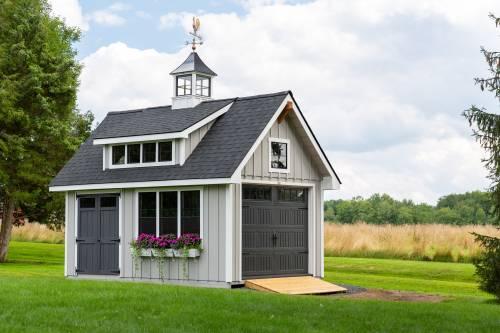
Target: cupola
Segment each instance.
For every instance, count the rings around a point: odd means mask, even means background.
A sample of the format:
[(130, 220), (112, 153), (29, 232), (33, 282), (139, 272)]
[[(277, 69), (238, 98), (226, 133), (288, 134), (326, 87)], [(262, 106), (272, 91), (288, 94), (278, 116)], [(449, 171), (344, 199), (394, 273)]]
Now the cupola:
[(192, 44), (192, 52), (183, 63), (170, 73), (173, 78), (173, 86), (172, 109), (189, 108), (196, 106), (203, 101), (212, 99), (213, 93), (213, 78), (218, 75), (213, 71), (204, 63), (196, 52), (196, 46), (203, 43), (200, 35), (197, 34), (200, 24), (199, 19), (193, 18), (193, 32), (189, 33), (193, 37), (191, 42), (186, 42)]

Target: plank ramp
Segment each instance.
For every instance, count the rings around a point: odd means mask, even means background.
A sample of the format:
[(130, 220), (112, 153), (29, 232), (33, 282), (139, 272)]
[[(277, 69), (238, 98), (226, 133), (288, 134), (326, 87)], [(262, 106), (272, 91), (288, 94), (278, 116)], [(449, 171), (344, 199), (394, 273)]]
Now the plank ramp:
[(256, 279), (246, 280), (245, 285), (248, 288), (261, 291), (295, 295), (309, 294), (323, 294), (342, 293), (347, 291), (347, 289), (311, 276), (302, 276), (300, 277), (291, 277), (269, 278)]

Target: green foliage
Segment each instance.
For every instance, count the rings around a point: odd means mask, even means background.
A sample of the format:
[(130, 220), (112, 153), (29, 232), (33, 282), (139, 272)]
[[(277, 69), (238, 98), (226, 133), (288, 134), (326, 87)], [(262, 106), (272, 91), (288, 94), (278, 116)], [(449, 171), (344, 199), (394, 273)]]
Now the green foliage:
[[(490, 191), (492, 193), (495, 217), (496, 223), (500, 222), (500, 115), (486, 112), (486, 110), (472, 105), (471, 108), (465, 111), (464, 115), (472, 128), (474, 136), (481, 146), (486, 151), (487, 156), (483, 161), (489, 173), (488, 176), (491, 182)], [(480, 277), (482, 289), (493, 294), (500, 300), (500, 238), (491, 237), (484, 235), (475, 234), (476, 240), (481, 243), (485, 250), (482, 256), (475, 261), (476, 273)], [(481, 90), (487, 90), (493, 93), (496, 99), (500, 101), (500, 51), (491, 51), (481, 48), (483, 54), (489, 69), (489, 74), (487, 78), (476, 78), (475, 82), (480, 86)], [(496, 27), (500, 27), (500, 18), (490, 14), (490, 18), (494, 21)]]
[(491, 237), (484, 235), (476, 234), (475, 232), (476, 241), (480, 242), (485, 249), (485, 250), (481, 256), (473, 261), (476, 268), (476, 273), (480, 279), (480, 288), (485, 291), (495, 295), (500, 302), (500, 239), (495, 237)]
[(452, 194), (441, 197), (436, 206), (425, 204), (416, 204), (409, 200), (398, 201), (385, 194), (375, 194), (367, 199), (356, 197), (351, 200), (333, 200), (325, 201), (325, 220), (349, 224), (361, 221), (371, 224), (425, 224), (436, 223), (458, 225), (474, 224), (479, 225), (495, 223), (493, 200), (488, 192), (475, 191), (462, 194)]
[(28, 218), (43, 223), (57, 224), (61, 222), (63, 217), (63, 197), (59, 194), (49, 193), (47, 187), (50, 180), (59, 171), (90, 132), (93, 116), (90, 112), (81, 115), (76, 109), (76, 98), (79, 74), (81, 67), (76, 58), (76, 52), (71, 45), (79, 39), (79, 30), (68, 27), (61, 20), (50, 15), (50, 8), (46, 0), (2, 0), (0, 4), (0, 116), (2, 123), (0, 130), (0, 191), (4, 198), (14, 201), (17, 208), (22, 208)]

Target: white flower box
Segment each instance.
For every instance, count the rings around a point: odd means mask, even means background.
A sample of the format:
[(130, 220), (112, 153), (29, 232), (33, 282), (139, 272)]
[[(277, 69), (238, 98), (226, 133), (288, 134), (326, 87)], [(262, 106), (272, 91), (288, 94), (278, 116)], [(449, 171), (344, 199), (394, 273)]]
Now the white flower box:
[(198, 249), (190, 249), (186, 251), (188, 252), (186, 256), (185, 253), (186, 250), (174, 250), (174, 253), (175, 257), (182, 257), (195, 258), (200, 257), (200, 250)]
[[(148, 249), (141, 249), (140, 256), (143, 257), (159, 257), (160, 255), (160, 251), (156, 249), (152, 249), (150, 248)], [(166, 249), (165, 253), (166, 257), (174, 257), (174, 250), (170, 249)]]

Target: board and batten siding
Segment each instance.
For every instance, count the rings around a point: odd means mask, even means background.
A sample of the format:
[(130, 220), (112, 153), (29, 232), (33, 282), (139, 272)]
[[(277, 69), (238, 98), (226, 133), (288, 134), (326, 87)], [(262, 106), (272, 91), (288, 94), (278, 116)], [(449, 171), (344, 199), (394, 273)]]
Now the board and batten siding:
[[(283, 122), (279, 123), (276, 121), (256, 149), (246, 164), (242, 171), (242, 179), (257, 180), (274, 180), (279, 181), (302, 182), (309, 183), (320, 180), (320, 176), (310, 157), (300, 139), (296, 134), (296, 131), (288, 116)], [(290, 156), (290, 173), (285, 173), (269, 172), (270, 161), (269, 160), (269, 138), (277, 138), (290, 140), (289, 150)]]
[[(226, 282), (225, 264), (226, 260), (225, 235), (227, 218), (226, 195), (228, 185), (212, 185), (203, 187), (202, 209), (203, 249), (200, 258), (189, 259), (186, 266), (182, 259), (168, 259), (163, 268), (163, 273), (165, 280), (183, 280), (201, 282)], [(123, 195), (125, 210), (123, 216), (123, 238), (124, 254), (122, 258), (122, 269), (120, 275), (125, 278), (150, 279), (161, 279), (158, 263), (149, 258), (142, 258), (138, 264), (134, 263), (129, 244), (137, 235), (137, 196), (135, 190), (124, 190)]]
[[(288, 116), (285, 120), (280, 123), (276, 121), (264, 137), (244, 167), (241, 176), (243, 184), (248, 183), (257, 183), (261, 181), (268, 184), (276, 184), (284, 185), (288, 184), (299, 185), (303, 184), (309, 188), (309, 219), (314, 221), (314, 223), (309, 223), (308, 235), (309, 249), (309, 272), (315, 276), (322, 277), (324, 276), (323, 262), (324, 258), (323, 241), (323, 191), (321, 187), (322, 176), (314, 163), (310, 153), (305, 147), (292, 122)], [(290, 141), (289, 149), (290, 159), (289, 173), (285, 173), (269, 172), (270, 161), (269, 144), (269, 138), (286, 139)], [(241, 210), (241, 200), (238, 208)], [(238, 220), (239, 227), (241, 228), (241, 224)]]
[(187, 159), (206, 134), (211, 127), (213, 125), (214, 121), (212, 121), (203, 126), (189, 134), (188, 138), (184, 140), (185, 144), (185, 155), (186, 159)]

